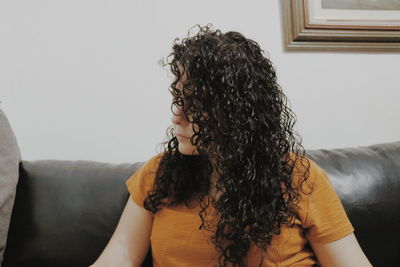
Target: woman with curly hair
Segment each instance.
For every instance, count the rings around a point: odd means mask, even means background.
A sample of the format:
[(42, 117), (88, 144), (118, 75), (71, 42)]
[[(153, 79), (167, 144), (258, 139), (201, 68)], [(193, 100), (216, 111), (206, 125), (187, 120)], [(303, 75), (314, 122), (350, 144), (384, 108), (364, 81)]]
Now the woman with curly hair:
[(130, 196), (115, 232), (102, 254), (93, 266), (140, 266), (151, 245), (154, 266), (162, 267), (177, 266), (310, 266), (371, 266), (355, 239), (352, 226), (324, 170), (306, 156), (297, 134), (293, 129), (295, 116), (288, 106), (286, 97), (278, 84), (274, 67), (257, 43), (236, 32), (223, 33), (206, 26), (200, 28), (197, 35), (174, 41), (172, 52), (167, 63), (175, 77), (170, 87), (172, 98), (172, 125), (168, 130), (169, 140), (165, 142), (163, 151), (150, 159), (126, 181)]

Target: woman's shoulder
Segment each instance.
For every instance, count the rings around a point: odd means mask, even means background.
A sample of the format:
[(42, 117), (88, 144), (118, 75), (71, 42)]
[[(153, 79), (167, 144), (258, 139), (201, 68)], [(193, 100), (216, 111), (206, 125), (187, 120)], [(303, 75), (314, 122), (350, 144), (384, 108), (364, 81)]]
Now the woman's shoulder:
[(293, 163), (292, 178), (292, 186), (297, 187), (301, 186), (304, 190), (304, 182), (308, 186), (318, 182), (318, 180), (323, 178), (326, 176), (326, 172), (313, 160), (305, 155), (301, 155), (293, 153), (290, 153), (290, 157)]
[[(298, 204), (299, 210), (298, 214), (300, 218), (303, 228), (306, 229), (307, 238), (315, 240), (319, 242), (326, 243), (337, 240), (353, 232), (354, 229), (345, 211), (340, 199), (333, 186), (326, 171), (322, 167), (318, 166), (316, 162), (307, 157), (299, 157), (299, 163), (295, 164), (293, 180), (300, 187), (299, 191), (301, 198)], [(306, 176), (309, 176), (304, 180)]]
[(139, 163), (140, 165), (138, 169), (132, 174), (135, 176), (139, 176), (142, 178), (145, 176), (152, 176), (152, 178), (157, 171), (161, 161), (164, 153), (162, 152), (152, 156), (148, 159), (146, 161)]
[(162, 152), (153, 156), (143, 163), (140, 166), (132, 175), (128, 180), (127, 182), (129, 183), (133, 183), (134, 181), (139, 184), (142, 183), (149, 184), (153, 184), (154, 182), (159, 165), (163, 156)]
[(154, 168), (158, 166), (159, 165), (164, 154), (164, 152), (159, 152), (161, 153), (158, 153), (149, 158), (148, 160), (144, 162), (143, 166), (149, 168)]
[(156, 177), (157, 170), (163, 155), (163, 153), (158, 153), (149, 159), (136, 170), (126, 182), (125, 182), (129, 192), (132, 196), (133, 200), (140, 206), (143, 207), (143, 201), (148, 192), (153, 190)]

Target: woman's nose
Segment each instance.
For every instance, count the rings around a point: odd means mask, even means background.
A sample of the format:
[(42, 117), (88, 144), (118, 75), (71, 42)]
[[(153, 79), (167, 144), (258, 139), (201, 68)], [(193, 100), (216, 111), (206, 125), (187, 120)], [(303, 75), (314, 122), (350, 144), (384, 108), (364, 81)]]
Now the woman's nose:
[(187, 121), (184, 113), (182, 109), (182, 107), (174, 107), (172, 112), (173, 114), (171, 118), (172, 123), (177, 125), (185, 123)]

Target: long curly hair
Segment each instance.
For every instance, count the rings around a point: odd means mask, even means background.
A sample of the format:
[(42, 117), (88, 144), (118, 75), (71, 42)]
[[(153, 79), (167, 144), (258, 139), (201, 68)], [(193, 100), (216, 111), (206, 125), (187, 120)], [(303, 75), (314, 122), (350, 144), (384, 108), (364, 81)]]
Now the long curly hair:
[[(201, 208), (199, 215), (202, 222), (198, 229), (205, 229), (212, 232), (211, 240), (219, 254), (218, 266), (247, 266), (246, 256), (253, 241), (264, 254), (274, 234), (279, 235), (283, 224), (292, 225), (297, 214), (300, 197), (299, 189), (291, 183), (295, 162), (300, 159), (307, 159), (299, 136), (293, 128), (296, 117), (289, 107), (287, 98), (278, 84), (275, 69), (260, 47), (255, 41), (246, 38), (240, 33), (232, 31), (223, 33), (219, 30), (213, 30), (211, 24), (204, 26), (195, 25), (200, 29), (193, 37), (189, 33), (186, 38), (174, 40), (172, 50), (165, 65), (169, 65), (175, 78), (169, 88), (173, 96), (171, 110), (175, 106), (182, 107), (186, 117), (193, 125), (194, 134), (189, 141), (197, 148), (198, 155), (183, 155), (178, 150), (178, 141), (171, 126), (167, 130), (168, 139), (163, 145), (163, 151), (156, 175), (156, 181), (153, 190), (144, 201), (144, 207), (154, 214), (164, 206), (171, 207), (183, 204), (189, 206), (189, 201), (197, 200)], [(208, 196), (211, 186), (210, 177), (215, 171), (218, 175), (214, 186), (220, 194), (219, 198), (210, 200)], [(218, 214), (217, 223), (211, 228), (211, 222), (206, 220), (208, 206), (212, 204)], [(180, 92), (176, 87), (182, 76), (179, 66), (183, 66), (188, 75), (187, 81)], [(309, 160), (301, 160), (301, 164), (307, 167), (302, 182), (308, 178)]]

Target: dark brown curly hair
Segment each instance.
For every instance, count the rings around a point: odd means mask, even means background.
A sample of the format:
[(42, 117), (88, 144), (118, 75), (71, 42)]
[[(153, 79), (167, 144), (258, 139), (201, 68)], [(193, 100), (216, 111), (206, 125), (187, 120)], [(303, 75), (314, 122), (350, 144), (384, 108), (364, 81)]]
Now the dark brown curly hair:
[[(168, 139), (163, 145), (163, 152), (156, 175), (155, 188), (144, 201), (144, 207), (154, 214), (164, 206), (170, 207), (187, 203), (194, 199), (199, 201), (201, 209), (199, 213), (202, 222), (198, 229), (203, 228), (213, 233), (211, 240), (219, 254), (218, 266), (247, 266), (246, 255), (253, 241), (262, 251), (261, 265), (264, 254), (274, 234), (279, 234), (282, 224), (293, 225), (294, 218), (298, 218), (297, 212), (300, 195), (299, 191), (292, 183), (292, 176), (295, 163), (299, 158), (306, 159), (300, 138), (293, 128), (296, 117), (289, 107), (287, 99), (277, 82), (276, 73), (271, 62), (257, 43), (234, 31), (223, 33), (219, 30), (212, 30), (211, 24), (202, 27), (197, 25), (199, 29), (196, 35), (174, 40), (172, 50), (167, 62), (175, 78), (169, 89), (173, 96), (171, 108), (176, 105), (182, 107), (187, 119), (198, 127), (190, 140), (197, 149), (199, 155), (183, 155), (178, 150), (178, 141), (171, 126), (167, 129)], [(218, 200), (211, 200), (207, 197), (211, 188), (210, 177), (215, 170), (218, 174), (215, 186), (221, 194)], [(207, 209), (211, 203), (219, 215), (216, 227), (212, 228), (206, 220)], [(188, 74), (188, 78), (181, 91), (175, 88), (182, 75), (179, 69), (180, 64)], [(307, 166), (303, 181), (308, 178), (309, 160), (302, 161), (302, 165)], [(292, 153), (301, 157), (291, 157)]]

